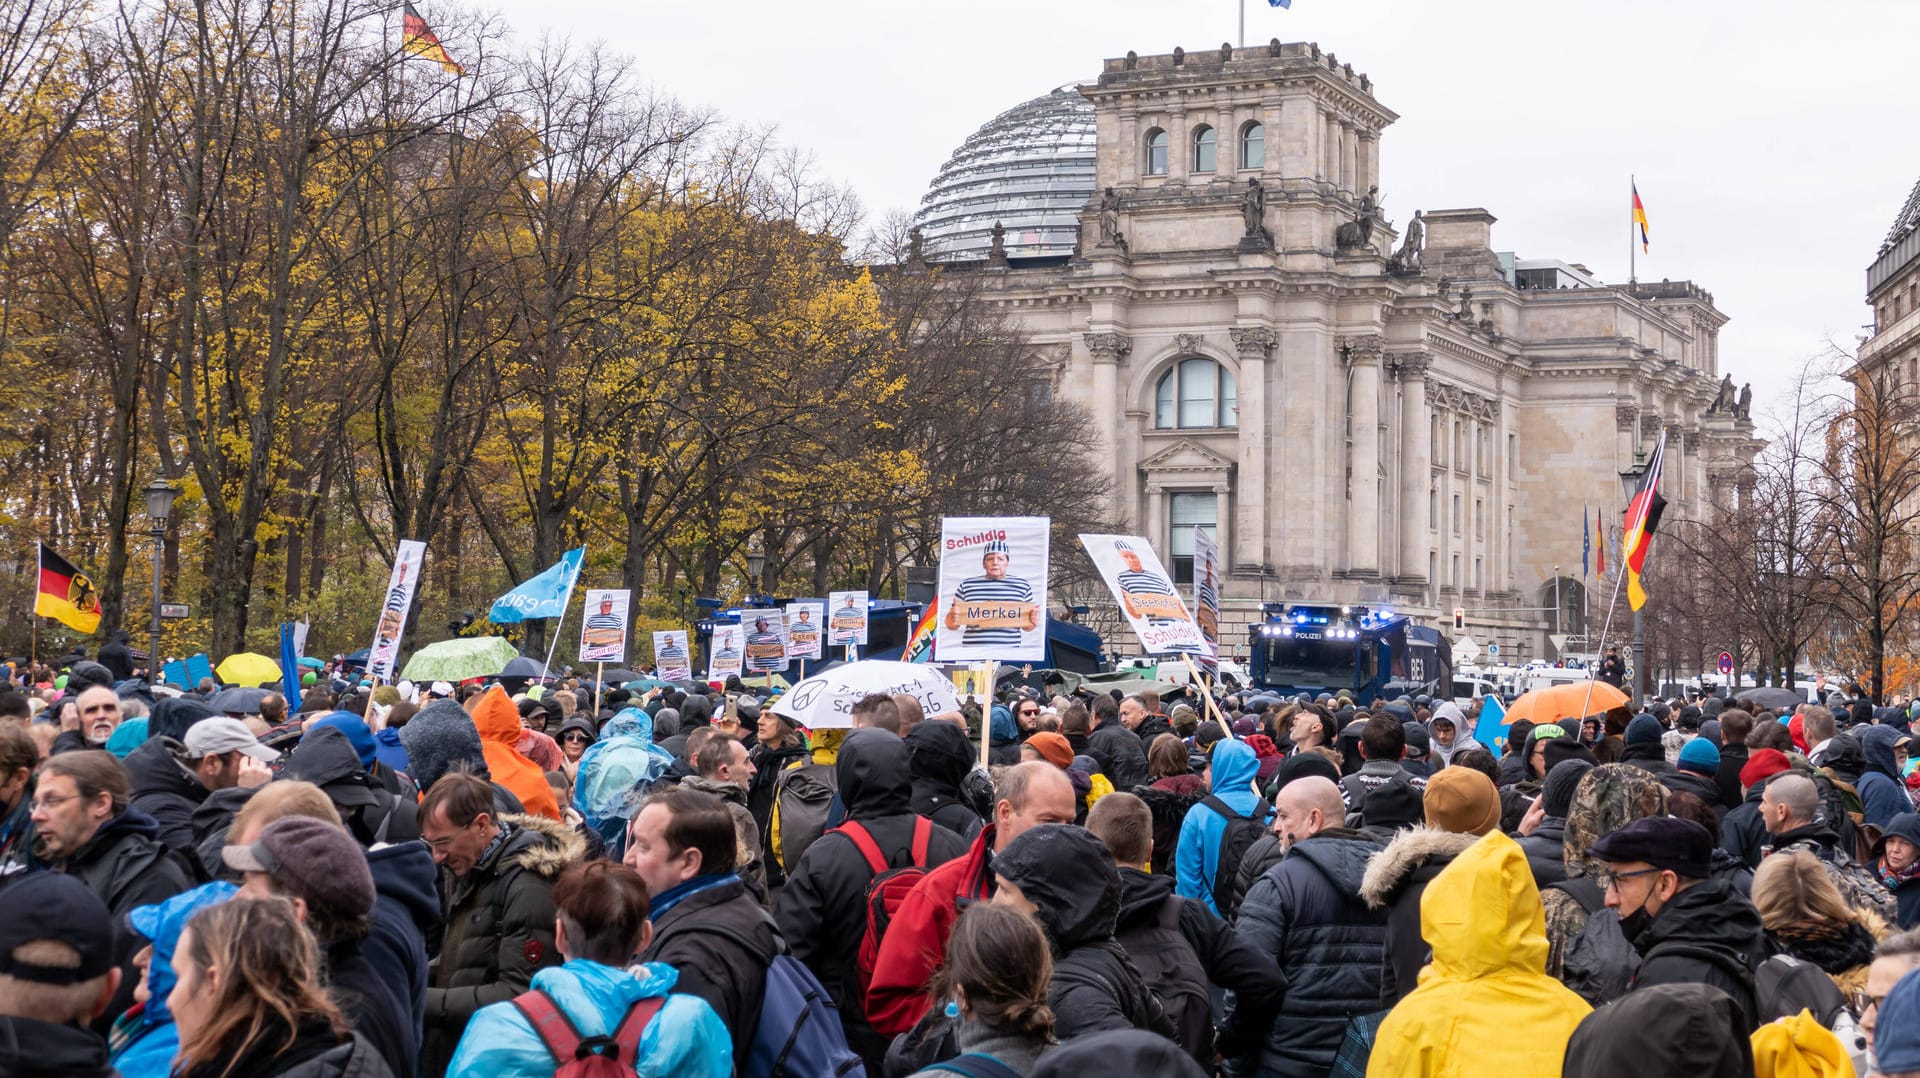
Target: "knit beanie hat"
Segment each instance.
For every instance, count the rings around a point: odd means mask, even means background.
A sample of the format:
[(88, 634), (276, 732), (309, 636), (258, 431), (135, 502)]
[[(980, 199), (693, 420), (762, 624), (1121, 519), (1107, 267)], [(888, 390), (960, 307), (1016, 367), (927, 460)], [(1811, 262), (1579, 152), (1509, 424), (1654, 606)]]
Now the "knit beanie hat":
[(1549, 769), (1542, 791), (1544, 813), (1548, 816), (1564, 818), (1567, 814), (1580, 779), (1596, 765), (1584, 760), (1570, 759), (1555, 765)]
[(1664, 730), (1659, 720), (1649, 713), (1636, 716), (1628, 725), (1624, 737), (1624, 743), (1628, 745), (1641, 744), (1658, 744), (1661, 740)]
[(1070, 742), (1060, 733), (1049, 731), (1041, 731), (1030, 736), (1025, 744), (1035, 750), (1043, 759), (1064, 771), (1071, 767), (1074, 755)]
[(1591, 766), (1597, 766), (1599, 761), (1590, 748), (1570, 737), (1547, 740), (1544, 752), (1544, 763), (1546, 772), (1551, 772), (1558, 764), (1571, 760), (1581, 761)]
[(1720, 753), (1715, 745), (1702, 737), (1696, 737), (1689, 740), (1678, 754), (1677, 767), (1683, 770), (1710, 776), (1717, 774), (1720, 761)]
[(1484, 835), (1498, 826), (1501, 810), (1498, 793), (1491, 780), (1477, 770), (1464, 767), (1447, 767), (1428, 780), (1423, 801), (1426, 823), (1431, 827), (1462, 834)]
[(1750, 787), (1776, 774), (1789, 770), (1791, 765), (1786, 755), (1777, 749), (1768, 748), (1753, 752), (1748, 762), (1740, 771), (1740, 781), (1743, 787)]
[(411, 777), (423, 793), (446, 773), (457, 768), (467, 770), (484, 777), (489, 775), (477, 727), (461, 705), (449, 699), (435, 700), (412, 718), (400, 731), (400, 740), (407, 753)]

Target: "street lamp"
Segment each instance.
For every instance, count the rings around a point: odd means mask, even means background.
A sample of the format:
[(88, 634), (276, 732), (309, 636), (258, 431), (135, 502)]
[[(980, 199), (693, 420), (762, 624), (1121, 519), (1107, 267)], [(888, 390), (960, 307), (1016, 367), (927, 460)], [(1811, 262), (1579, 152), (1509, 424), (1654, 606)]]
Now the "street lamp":
[[(1633, 610), (1632, 660), (1635, 668), (1633, 679), (1635, 702), (1644, 701), (1649, 694), (1651, 673), (1645, 649), (1642, 611)], [(1644, 453), (1636, 451), (1634, 466), (1619, 473), (1625, 503), (1629, 505), (1639, 490), (1647, 469)], [(1628, 554), (1623, 545), (1619, 558), (1623, 563)], [(1617, 571), (1625, 574), (1627, 566), (1620, 564)]]
[(180, 492), (164, 478), (156, 477), (142, 492), (149, 521), (153, 561), (152, 606), (148, 668), (148, 682), (156, 685), (160, 683), (161, 635), (162, 547), (173, 503)]
[(748, 539), (747, 560), (749, 572), (748, 591), (749, 603), (755, 602), (761, 589), (761, 576), (765, 568), (766, 558), (761, 536), (756, 532)]

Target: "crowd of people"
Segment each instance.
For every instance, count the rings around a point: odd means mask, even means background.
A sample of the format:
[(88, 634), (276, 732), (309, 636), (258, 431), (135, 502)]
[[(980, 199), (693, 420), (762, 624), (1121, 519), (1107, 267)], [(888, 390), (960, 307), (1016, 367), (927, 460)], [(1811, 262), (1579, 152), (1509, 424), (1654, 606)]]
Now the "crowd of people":
[(372, 687), (329, 667), (292, 706), (272, 693), (242, 714), (215, 711), (211, 685), (164, 687), (77, 657), (62, 667), (8, 667), (0, 696), (0, 1074), (161, 1078), (465, 1078), (584, 1073), (703, 1076), (956, 1074), (973, 1078), (1121, 1073), (1299, 1078), (1472, 1074), (1920, 1078), (1920, 820), (1906, 762), (1913, 713), (1839, 695), (1780, 714), (1717, 696), (1508, 727), (1494, 746), (1473, 741), (1474, 714), (1423, 696), (1358, 704), (1348, 696), (1102, 694), (1016, 675), (962, 710), (928, 715), (914, 696), (869, 695), (853, 706), (850, 729), (800, 729), (749, 685), (656, 684), (642, 693), (567, 677)]

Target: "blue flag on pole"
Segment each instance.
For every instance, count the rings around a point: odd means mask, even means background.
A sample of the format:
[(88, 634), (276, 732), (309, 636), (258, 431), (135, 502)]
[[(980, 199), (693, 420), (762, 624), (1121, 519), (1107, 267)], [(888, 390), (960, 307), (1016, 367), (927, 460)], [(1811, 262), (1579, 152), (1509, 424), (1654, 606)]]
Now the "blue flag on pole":
[(284, 621), (280, 627), (280, 663), (283, 674), (283, 694), (287, 700), (288, 714), (298, 713), (301, 703), (300, 681), (301, 671), (294, 642), (294, 623)]
[(1490, 694), (1482, 697), (1482, 708), (1473, 731), (1473, 738), (1487, 747), (1497, 759), (1502, 753), (1505, 739), (1510, 727), (1504, 706), (1496, 696)]
[(1270, 6), (1274, 7), (1290, 9), (1291, 0), (1269, 0)]
[(559, 561), (547, 570), (529, 579), (496, 600), (489, 611), (489, 620), (499, 624), (516, 624), (523, 621), (558, 618), (563, 615), (584, 556), (584, 546), (565, 553)]
[(1592, 550), (1592, 539), (1590, 523), (1586, 517), (1583, 504), (1582, 514), (1583, 526), (1583, 541), (1582, 572), (1583, 578), (1588, 575), (1591, 562)]

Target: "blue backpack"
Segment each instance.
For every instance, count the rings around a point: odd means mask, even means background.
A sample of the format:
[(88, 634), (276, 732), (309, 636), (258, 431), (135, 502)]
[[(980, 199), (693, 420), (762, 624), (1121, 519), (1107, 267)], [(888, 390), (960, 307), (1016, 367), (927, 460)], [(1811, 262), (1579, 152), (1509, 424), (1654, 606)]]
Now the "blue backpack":
[(746, 1059), (735, 1059), (735, 1073), (742, 1078), (867, 1078), (863, 1061), (846, 1043), (838, 1011), (826, 989), (803, 963), (789, 954), (783, 938), (775, 930), (776, 952), (767, 956), (763, 947), (745, 934), (722, 924), (699, 924), (691, 930), (727, 937), (748, 951), (768, 958), (761, 1009)]

